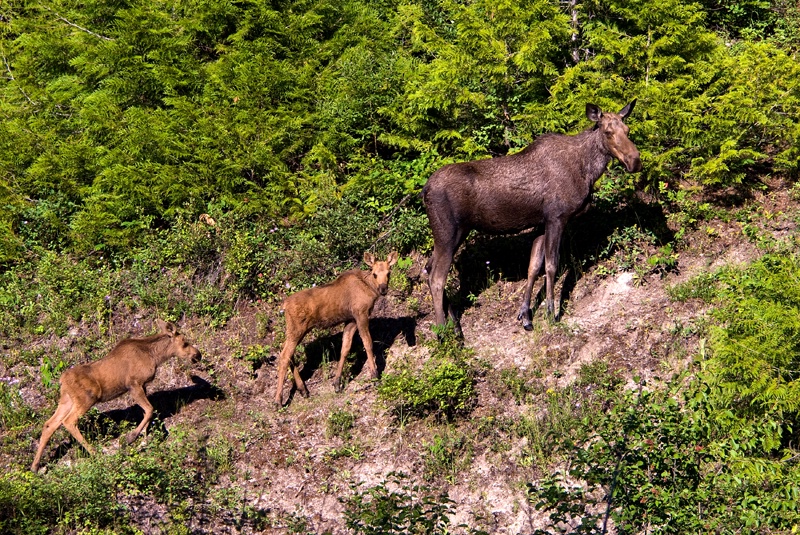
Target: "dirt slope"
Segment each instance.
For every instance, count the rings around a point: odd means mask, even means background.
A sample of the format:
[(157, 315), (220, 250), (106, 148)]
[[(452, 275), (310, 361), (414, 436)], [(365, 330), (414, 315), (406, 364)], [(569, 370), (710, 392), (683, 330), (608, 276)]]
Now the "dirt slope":
[[(351, 494), (352, 485), (374, 486), (394, 471), (409, 474), (409, 481), (445, 491), (455, 504), (454, 524), (464, 523), (491, 533), (528, 533), (542, 525), (542, 517), (526, 500), (525, 484), (541, 476), (544, 469), (529, 452), (529, 444), (512, 431), (515, 420), (544, 412), (540, 395), (515, 399), (499, 379), (506, 371), (522, 378), (527, 389), (543, 392), (573, 383), (583, 365), (602, 361), (626, 380), (665, 378), (686, 366), (700, 339), (696, 325), (706, 306), (699, 302), (672, 302), (666, 288), (720, 265), (746, 262), (760, 255), (757, 246), (743, 237), (740, 222), (715, 220), (696, 229), (685, 240), (674, 272), (641, 276), (630, 270), (602, 276), (596, 267), (578, 275), (562, 299), (562, 321), (550, 324), (537, 309), (532, 332), (525, 332), (515, 318), (524, 282), (502, 278), (474, 296), (461, 317), (466, 347), (472, 348), (483, 372), (478, 379), (478, 404), (468, 419), (446, 425), (431, 420), (398, 422), (377, 399), (375, 385), (361, 373), (362, 353), (350, 371), (354, 376), (341, 395), (335, 393), (329, 378), (341, 330), (310, 335), (307, 348), (310, 398), (292, 397), (287, 407), (276, 411), (271, 405), (276, 369), (270, 358), (257, 371), (242, 355), (255, 344), (269, 346), (281, 328), (275, 310), (258, 303), (241, 303), (233, 319), (222, 329), (214, 329), (196, 320), (182, 327), (204, 352), (205, 368), (191, 371), (175, 361), (166, 364), (149, 390), (166, 430), (190, 429), (194, 439), (211, 445), (223, 443), (231, 447), (230, 466), (215, 487), (237, 489), (243, 502), (264, 517), (258, 524), (237, 520), (230, 513), (206, 507), (188, 526), (195, 533), (281, 533), (345, 533), (341, 497)], [(425, 259), (418, 257), (388, 297), (379, 301), (370, 324), (386, 374), (405, 361), (420, 362), (428, 357), (432, 315), (425, 277), (420, 272)], [(764, 227), (775, 236), (796, 231), (795, 206), (786, 190), (779, 189), (749, 202), (757, 209), (782, 214)], [(158, 532), (163, 526), (165, 512), (142, 497), (140, 503), (130, 503), (134, 520), (144, 532)], [(115, 318), (109, 346), (120, 336), (145, 334), (149, 329), (148, 317)], [(350, 438), (330, 435), (328, 419), (337, 410), (355, 415)], [(458, 455), (447, 465), (431, 463), (433, 453), (444, 439)], [(131, 402), (125, 397), (97, 407), (104, 412), (126, 409)], [(184, 394), (178, 406), (158, 394), (182, 389)], [(31, 391), (28, 402), (42, 407), (48, 401)], [(71, 451), (49, 462), (70, 462)], [(559, 290), (570, 275), (566, 273), (559, 282)]]

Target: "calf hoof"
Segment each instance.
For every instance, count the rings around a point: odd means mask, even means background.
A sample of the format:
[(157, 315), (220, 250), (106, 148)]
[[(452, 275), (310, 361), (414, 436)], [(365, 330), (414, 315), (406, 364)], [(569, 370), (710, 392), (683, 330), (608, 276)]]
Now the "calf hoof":
[(308, 398), (309, 396), (309, 391), (305, 388), (301, 388), (303, 389), (298, 389), (299, 394), (304, 398)]
[(341, 380), (337, 378), (333, 382), (334, 389), (336, 393), (341, 393), (343, 390), (343, 386)]
[[(132, 432), (128, 434), (127, 434), (125, 438), (125, 440), (126, 444), (130, 444), (138, 437), (137, 433)], [(94, 453), (90, 451), (91, 455), (92, 454)]]

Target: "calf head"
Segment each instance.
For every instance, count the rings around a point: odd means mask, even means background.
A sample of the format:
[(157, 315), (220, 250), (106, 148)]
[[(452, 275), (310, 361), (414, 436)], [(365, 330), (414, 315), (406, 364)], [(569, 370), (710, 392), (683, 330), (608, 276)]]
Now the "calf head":
[(201, 354), (199, 350), (185, 339), (184, 335), (178, 332), (174, 324), (157, 319), (156, 322), (161, 334), (167, 334), (170, 338), (170, 343), (166, 351), (171, 355), (189, 360), (194, 363), (198, 362), (201, 358)]
[(371, 269), (371, 273), (372, 281), (379, 294), (383, 296), (387, 295), (391, 267), (398, 261), (398, 253), (395, 251), (389, 254), (386, 261), (376, 261), (375, 256), (368, 252), (364, 253), (364, 261)]
[(636, 98), (617, 113), (603, 112), (598, 106), (591, 104), (586, 104), (586, 114), (589, 119), (597, 123), (597, 128), (602, 131), (604, 145), (614, 157), (623, 163), (628, 172), (639, 172), (642, 168), (639, 151), (632, 141), (628, 138), (629, 128), (623, 121), (634, 109)]

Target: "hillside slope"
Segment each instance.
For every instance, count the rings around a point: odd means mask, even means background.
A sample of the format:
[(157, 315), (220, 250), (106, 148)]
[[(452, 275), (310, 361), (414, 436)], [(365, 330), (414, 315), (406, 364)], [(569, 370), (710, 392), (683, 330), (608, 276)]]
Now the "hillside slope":
[[(153, 425), (156, 435), (202, 448), (215, 463), (217, 478), (190, 500), (188, 518), (178, 518), (151, 496), (140, 494), (127, 498), (132, 524), (145, 533), (168, 532), (181, 525), (190, 533), (346, 533), (342, 500), (391, 479), (393, 471), (408, 475), (399, 481), (446, 493), (453, 502), (453, 522), (491, 533), (527, 533), (541, 527), (544, 517), (527, 500), (526, 485), (547, 473), (558, 459), (541, 449), (545, 442), (534, 423), (549, 419), (551, 432), (560, 425), (552, 398), (569, 393), (576, 406), (610, 382), (631, 385), (643, 382), (649, 385), (687, 369), (702, 340), (707, 305), (699, 301), (672, 302), (667, 289), (723, 265), (749, 262), (760, 255), (758, 245), (743, 235), (741, 222), (720, 218), (704, 223), (685, 236), (674, 271), (641, 275), (634, 271), (615, 271), (612, 258), (577, 275), (563, 272), (557, 290), (563, 289), (561, 321), (550, 323), (536, 310), (533, 332), (525, 332), (515, 318), (524, 282), (488, 273), (486, 286), (467, 300), (462, 319), (464, 341), (476, 370), (477, 404), (467, 416), (448, 422), (434, 418), (400, 418), (378, 399), (376, 385), (362, 374), (363, 348), (350, 363), (352, 379), (341, 394), (335, 394), (330, 378), (341, 339), (340, 328), (311, 334), (307, 339), (305, 373), (311, 398), (291, 397), (287, 407), (277, 411), (271, 404), (276, 372), (274, 361), (282, 326), (277, 310), (260, 303), (239, 303), (233, 318), (222, 328), (213, 328), (197, 318), (186, 318), (181, 328), (203, 352), (204, 365), (194, 371), (175, 361), (166, 364), (148, 390), (161, 420)], [(415, 257), (412, 267), (397, 273), (389, 297), (379, 300), (370, 323), (384, 376), (404, 367), (419, 367), (429, 356), (433, 342), (431, 307), (423, 267), (426, 258)], [(797, 203), (786, 188), (779, 186), (746, 202), (747, 209), (772, 216), (758, 220), (761, 230), (777, 237), (797, 232)], [(138, 421), (141, 412), (126, 397), (96, 406), (99, 413), (91, 419), (106, 455), (121, 448), (119, 439), (103, 435), (101, 430)], [(99, 348), (93, 359), (124, 336), (147, 334), (153, 318), (141, 312), (115, 316), (104, 348)], [(39, 386), (39, 368), (7, 369), (0, 363), (1, 378), (30, 374), (36, 379), (23, 389), (24, 399), (44, 415), (54, 407), (52, 396)], [(66, 465), (85, 455), (61, 430), (46, 451), (45, 465)], [(1, 450), (0, 464), (6, 468), (30, 462), (39, 431), (32, 428), (27, 451)], [(82, 334), (78, 328), (59, 342), (65, 349)]]

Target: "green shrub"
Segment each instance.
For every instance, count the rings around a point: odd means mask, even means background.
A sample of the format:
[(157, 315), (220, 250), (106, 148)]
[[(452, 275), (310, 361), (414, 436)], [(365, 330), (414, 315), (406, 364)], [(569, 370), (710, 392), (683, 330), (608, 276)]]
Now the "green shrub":
[(338, 409), (330, 412), (327, 421), (327, 435), (330, 437), (338, 437), (344, 440), (349, 440), (355, 420), (355, 416), (352, 412), (345, 410)]
[(197, 496), (199, 480), (214, 480), (216, 467), (199, 463), (196, 457), (196, 449), (180, 431), (174, 431), (167, 442), (158, 430), (151, 430), (144, 446), (136, 451), (125, 448), (114, 454), (101, 454), (73, 461), (70, 465), (55, 463), (49, 466), (44, 474), (34, 474), (26, 470), (9, 469), (0, 476), (0, 532), (16, 534), (70, 532), (88, 529), (110, 529), (117, 533), (138, 533), (130, 523), (130, 512), (126, 504), (131, 498), (141, 495), (147, 496), (164, 505), (178, 516), (182, 515), (185, 501), (190, 497)]
[[(435, 493), (427, 487), (407, 484), (405, 474), (392, 472), (387, 475), (387, 479), (375, 486), (362, 490), (360, 485), (352, 485), (352, 496), (340, 498), (345, 508), (344, 516), (346, 527), (354, 533), (367, 535), (379, 533), (385, 534), (434, 535), (451, 533), (449, 515), (453, 513), (453, 503), (445, 493)], [(467, 533), (482, 533), (471, 529)]]
[(441, 478), (451, 484), (455, 484), (458, 472), (469, 466), (472, 460), (472, 448), (467, 437), (451, 429), (447, 429), (442, 433), (436, 433), (430, 442), (424, 442), (425, 452), (424, 458), (425, 468), (424, 476), (429, 482)]
[(660, 533), (791, 533), (800, 521), (796, 498), (800, 482), (800, 469), (796, 463), (800, 394), (797, 371), (800, 352), (800, 258), (796, 255), (766, 255), (746, 268), (727, 268), (704, 278), (700, 295), (715, 304), (710, 340), (700, 357), (698, 373), (650, 391), (629, 392), (606, 413), (587, 422), (586, 427), (556, 439), (557, 448), (568, 461), (567, 469), (555, 472), (530, 489), (531, 499), (539, 509), (550, 511), (550, 528), (536, 533), (551, 533), (567, 521), (577, 533), (605, 533), (609, 517), (620, 532), (656, 531)]
[(385, 403), (391, 407), (393, 412), (401, 421), (409, 417), (419, 418), (430, 415), (443, 420), (451, 420), (460, 415), (469, 413), (475, 404), (477, 397), (474, 382), (475, 373), (467, 359), (472, 353), (468, 350), (461, 348), (457, 340), (451, 338), (434, 345), (430, 357), (425, 361), (420, 369), (416, 370), (407, 362), (399, 367), (398, 371), (384, 374), (378, 389), (378, 396)]

